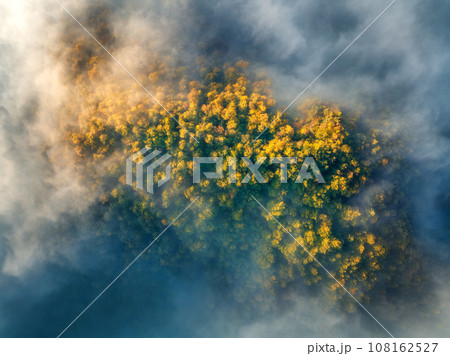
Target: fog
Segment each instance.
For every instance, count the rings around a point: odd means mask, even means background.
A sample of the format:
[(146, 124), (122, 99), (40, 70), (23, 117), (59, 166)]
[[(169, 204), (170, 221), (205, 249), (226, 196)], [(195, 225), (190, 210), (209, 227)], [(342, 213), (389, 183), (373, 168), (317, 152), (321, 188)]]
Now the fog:
[[(1, 2), (0, 7), (0, 222), (0, 337), (56, 337), (138, 253), (134, 250), (127, 250), (121, 242), (96, 233), (93, 206), (102, 192), (84, 184), (83, 174), (74, 163), (74, 154), (65, 142), (61, 128), (69, 122), (60, 113), (66, 100), (73, 100), (72, 81), (65, 72), (64, 54), (73, 34), (83, 34), (83, 30), (55, 1)], [(373, 304), (369, 309), (396, 337), (447, 336), (450, 330), (448, 274), (450, 194), (448, 182), (450, 177), (449, 114), (450, 8), (447, 1), (397, 0), (373, 26), (356, 42), (291, 106), (292, 110), (309, 97), (318, 96), (364, 112), (362, 119), (370, 126), (378, 127), (377, 110), (388, 110), (391, 129), (406, 142), (407, 161), (418, 171), (405, 185), (411, 207), (414, 236), (426, 262), (430, 286), (422, 314), (387, 299)], [(116, 58), (137, 78), (145, 72), (148, 57), (155, 54), (167, 56), (177, 63), (190, 67), (200, 59), (212, 63), (235, 62), (242, 59), (250, 62), (249, 70), (265, 72), (271, 79), (280, 109), (285, 108), (391, 1), (348, 0), (336, 2), (321, 0), (284, 1), (201, 1), (177, 0), (169, 3), (156, 1), (106, 1), (93, 5), (86, 1), (60, 0), (63, 5), (89, 30), (101, 18), (114, 36), (109, 48)], [(128, 271), (67, 332), (65, 336), (80, 337), (252, 336), (273, 337), (356, 337), (387, 336), (383, 331), (362, 309), (350, 315), (323, 305), (313, 292), (299, 301), (294, 295), (287, 296), (285, 307), (244, 314), (209, 283), (205, 272), (193, 261), (175, 273), (164, 268), (149, 252)], [(111, 58), (107, 64), (111, 75), (126, 79), (128, 74)], [(170, 230), (162, 238), (167, 245), (176, 230)], [(188, 213), (193, 220), (199, 211), (198, 207)], [(85, 34), (86, 39), (98, 50), (98, 45)], [(148, 95), (138, 87), (137, 97)]]

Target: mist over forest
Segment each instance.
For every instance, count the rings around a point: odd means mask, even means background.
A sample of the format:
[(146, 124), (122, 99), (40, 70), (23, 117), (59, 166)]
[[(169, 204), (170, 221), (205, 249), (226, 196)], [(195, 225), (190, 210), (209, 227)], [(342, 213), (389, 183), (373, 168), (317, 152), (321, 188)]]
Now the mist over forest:
[[(164, 107), (159, 104), (55, 2), (0, 3), (0, 199), (0, 337), (55, 337), (164, 229), (197, 197), (191, 207), (63, 335), (69, 337), (387, 337), (386, 332), (339, 286), (341, 282), (395, 337), (441, 337), (450, 334), (449, 295), (449, 142), (448, 61), (450, 57), (448, 9), (443, 2), (397, 1), (287, 111), (283, 110), (391, 1), (201, 1), (179, 0), (170, 2), (146, 1), (60, 1)], [(226, 157), (297, 157), (299, 164), (288, 166), (288, 184), (282, 184), (280, 167), (266, 162), (259, 168), (268, 183), (241, 182), (249, 171), (243, 161), (237, 160), (236, 183), (230, 184), (230, 166), (224, 165), (224, 178), (192, 184), (192, 157)], [(171, 180), (151, 195), (125, 183), (125, 159), (146, 146), (171, 154)], [(314, 157), (326, 183), (311, 179), (295, 183), (303, 159)], [(311, 254), (333, 273), (338, 284), (312, 259)], [(273, 216), (298, 240), (294, 241)], [(256, 203), (255, 198), (266, 207), (270, 215)], [(157, 180), (164, 176), (162, 169), (155, 174)]]

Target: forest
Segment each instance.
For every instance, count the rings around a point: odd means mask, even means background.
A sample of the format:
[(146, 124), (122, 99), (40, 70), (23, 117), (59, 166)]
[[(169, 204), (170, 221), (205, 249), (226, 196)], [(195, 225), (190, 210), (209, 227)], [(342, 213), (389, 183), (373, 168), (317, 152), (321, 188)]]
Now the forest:
[[(209, 273), (211, 283), (239, 304), (253, 303), (268, 308), (289, 293), (317, 293), (342, 306), (343, 310), (353, 312), (356, 306), (335, 281), (328, 276), (314, 260), (312, 256), (322, 263), (357, 299), (369, 303), (372, 292), (382, 298), (394, 290), (400, 293), (418, 289), (423, 276), (421, 264), (411, 231), (407, 201), (402, 190), (405, 169), (401, 142), (389, 129), (388, 124), (371, 127), (360, 119), (364, 114), (312, 96), (295, 109), (282, 114), (266, 74), (251, 70), (251, 64), (242, 60), (234, 63), (210, 64), (200, 60), (190, 69), (154, 55), (149, 58), (146, 76), (141, 78), (143, 85), (155, 93), (164, 108), (128, 80), (120, 80), (109, 74), (105, 54), (89, 47), (82, 36), (67, 55), (67, 75), (75, 80), (74, 95), (78, 100), (67, 103), (61, 118), (67, 143), (75, 154), (77, 164), (92, 188), (101, 191), (95, 210), (97, 233), (108, 233), (133, 250), (167, 226), (187, 204), (198, 196), (193, 218), (180, 218), (174, 225), (174, 237), (157, 245), (150, 253), (169, 269), (184, 265), (182, 261), (195, 260)], [(223, 160), (223, 178), (192, 184), (194, 157), (249, 157), (253, 163), (262, 157), (293, 157), (302, 162), (308, 157), (313, 157), (323, 177), (323, 185), (315, 179), (306, 179), (297, 185), (300, 165), (289, 164), (285, 170), (265, 159), (259, 170), (268, 183), (260, 185), (253, 176), (243, 183), (249, 167), (239, 158), (231, 171), (227, 159)], [(125, 159), (144, 147), (160, 150), (172, 156), (171, 180), (152, 196), (125, 184)], [(254, 203), (253, 195), (299, 242), (292, 240), (275, 220)], [(162, 171), (155, 174), (156, 181), (165, 175)], [(268, 125), (268, 130), (253, 142)]]

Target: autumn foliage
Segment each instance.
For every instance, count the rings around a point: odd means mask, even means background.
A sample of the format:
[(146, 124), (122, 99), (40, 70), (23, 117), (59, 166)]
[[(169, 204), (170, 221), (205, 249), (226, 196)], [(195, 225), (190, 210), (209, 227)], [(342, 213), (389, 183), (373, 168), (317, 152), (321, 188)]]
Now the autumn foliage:
[[(139, 79), (180, 123), (175, 122), (165, 110), (130, 80), (116, 80), (103, 69), (104, 57), (93, 55), (80, 67), (79, 56), (85, 44), (81, 39), (69, 57), (76, 61), (71, 70), (77, 81), (73, 95), (77, 99), (67, 104), (63, 119), (67, 137), (90, 184), (102, 191), (99, 202), (103, 230), (126, 241), (130, 247), (137, 246), (139, 241), (147, 241), (160, 230), (196, 196), (200, 196), (191, 218), (181, 218), (174, 226), (176, 238), (163, 242), (153, 250), (163, 265), (172, 266), (194, 257), (206, 268), (212, 280), (227, 286), (245, 279), (245, 288), (236, 286), (232, 293), (235, 298), (245, 300), (242, 290), (249, 287), (273, 292), (321, 282), (323, 289), (338, 299), (343, 295), (340, 288), (303, 249), (300, 244), (329, 269), (342, 284), (359, 299), (368, 298), (374, 288), (386, 290), (397, 285), (399, 278), (406, 284), (414, 284), (418, 277), (418, 265), (399, 183), (380, 183), (380, 178), (398, 168), (398, 160), (391, 149), (391, 139), (387, 134), (363, 125), (356, 114), (342, 109), (336, 104), (313, 99), (306, 101), (294, 112), (281, 115), (266, 75), (252, 74), (245, 61), (216, 67), (200, 66), (194, 69), (171, 65), (160, 59), (150, 58), (146, 76)], [(325, 179), (324, 185), (313, 179), (294, 184), (300, 165), (289, 165), (287, 185), (280, 183), (280, 166), (265, 164), (259, 169), (269, 183), (259, 185), (254, 179), (246, 184), (240, 181), (249, 172), (242, 161), (238, 160), (237, 183), (230, 184), (228, 180), (228, 165), (224, 165), (225, 177), (219, 180), (202, 180), (200, 184), (192, 184), (192, 160), (195, 156), (231, 157), (249, 157), (254, 161), (259, 157), (296, 157), (300, 163), (306, 157), (314, 157)], [(145, 194), (125, 185), (125, 159), (145, 146), (172, 154), (172, 180), (154, 195)], [(253, 194), (286, 228), (298, 241), (293, 240), (253, 199)], [(257, 141), (251, 143), (276, 117), (279, 117)], [(181, 125), (195, 136), (197, 143)], [(162, 170), (155, 178), (159, 179), (164, 175)], [(351, 299), (347, 307), (352, 310)]]

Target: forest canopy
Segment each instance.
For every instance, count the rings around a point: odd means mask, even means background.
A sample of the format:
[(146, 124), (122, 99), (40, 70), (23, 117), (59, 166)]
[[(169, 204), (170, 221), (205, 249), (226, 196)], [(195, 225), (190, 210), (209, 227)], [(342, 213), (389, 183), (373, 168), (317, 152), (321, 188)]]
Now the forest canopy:
[[(152, 250), (164, 266), (182, 265), (185, 259), (195, 259), (206, 268), (213, 284), (228, 289), (235, 300), (262, 302), (261, 291), (275, 296), (283, 290), (300, 290), (321, 281), (322, 288), (352, 311), (354, 306), (339, 287), (300, 246), (299, 242), (334, 274), (338, 281), (360, 300), (368, 301), (374, 288), (379, 293), (404, 285), (415, 287), (420, 279), (420, 270), (400, 182), (384, 179), (400, 169), (402, 159), (389, 132), (369, 127), (360, 121), (361, 114), (341, 108), (339, 104), (310, 98), (292, 112), (281, 113), (266, 75), (253, 73), (244, 61), (220, 65), (197, 65), (194, 69), (178, 66), (159, 58), (150, 58), (147, 72), (142, 82), (178, 121), (180, 125), (157, 103), (137, 86), (108, 75), (105, 57), (88, 50), (84, 39), (80, 39), (69, 55), (70, 73), (76, 80), (73, 96), (78, 99), (67, 103), (62, 119), (67, 139), (88, 182), (101, 191), (96, 209), (102, 223), (98, 225), (99, 231), (121, 239), (131, 248), (135, 248), (161, 230), (195, 197), (199, 196), (194, 218), (180, 218), (174, 225), (176, 238), (162, 242)], [(125, 185), (125, 159), (145, 146), (172, 154), (171, 180), (152, 196)], [(237, 160), (236, 183), (230, 184), (226, 157), (249, 157), (254, 162), (260, 157), (296, 157), (300, 163), (307, 157), (314, 157), (325, 181), (323, 185), (312, 179), (295, 184), (300, 165), (288, 165), (288, 183), (282, 185), (279, 166), (265, 162), (259, 170), (268, 184), (258, 184), (254, 178), (247, 184), (241, 181), (249, 171), (243, 161)], [(225, 157), (223, 180), (202, 180), (200, 184), (192, 184), (192, 157)], [(256, 204), (253, 195), (299, 240), (293, 240), (274, 219)], [(252, 142), (276, 117), (279, 117), (257, 141)], [(162, 171), (157, 173), (156, 181), (165, 175)], [(182, 126), (195, 136), (197, 143)]]

